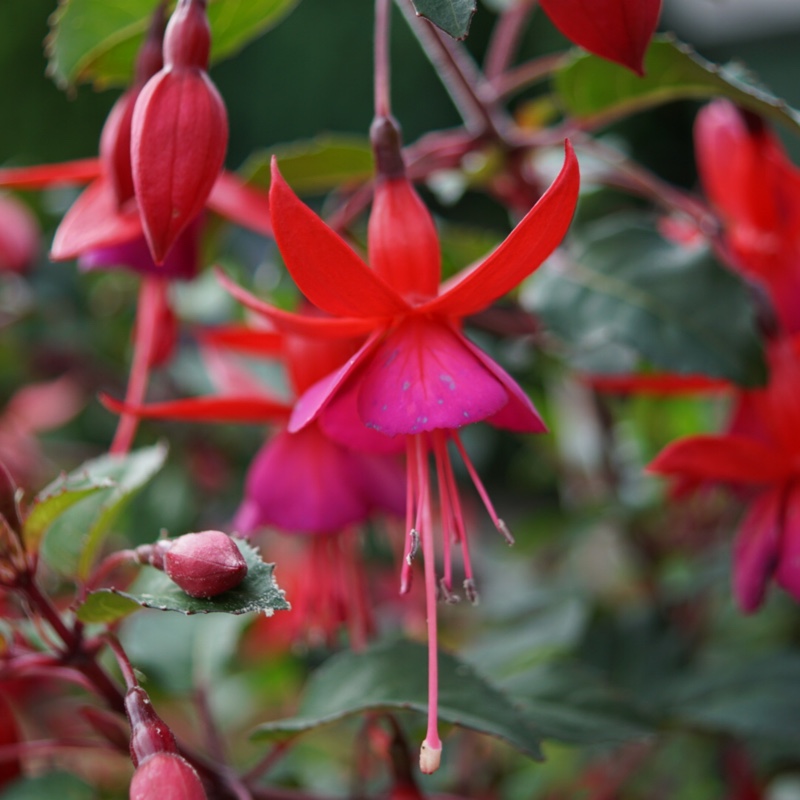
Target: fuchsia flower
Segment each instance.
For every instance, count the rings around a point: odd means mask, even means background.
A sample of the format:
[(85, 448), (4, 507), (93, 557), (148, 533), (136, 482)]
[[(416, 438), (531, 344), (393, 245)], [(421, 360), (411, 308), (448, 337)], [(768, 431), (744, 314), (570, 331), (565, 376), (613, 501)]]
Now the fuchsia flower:
[[(333, 318), (287, 313), (264, 303), (225, 279), (228, 289), (248, 307), (267, 316), (280, 329), (319, 338), (370, 334), (365, 344), (344, 365), (309, 388), (294, 406), (287, 430), (295, 435), (316, 425), (331, 438), (365, 448), (404, 443), (407, 468), (407, 537), (401, 592), (409, 588), (411, 557), (419, 541), (424, 554), (430, 653), (430, 695), (428, 732), (420, 755), (423, 772), (436, 771), (442, 747), (437, 731), (436, 596), (452, 596), (451, 543), (460, 543), (463, 552), (466, 596), (476, 598), (462, 514), (448, 448), (451, 442), (460, 453), (496, 527), (510, 539), (504, 524), (498, 517), (458, 437), (457, 429), (480, 420), (517, 432), (540, 433), (546, 428), (529, 399), (508, 374), (462, 334), (462, 319), (489, 306), (534, 271), (561, 241), (570, 223), (578, 195), (579, 179), (577, 162), (568, 142), (564, 167), (554, 183), (496, 251), (475, 267), (440, 288), (440, 255), (432, 218), (404, 174), (398, 131), (386, 117), (372, 126), (379, 172), (368, 233), (370, 267), (291, 191), (273, 162), (270, 202), (274, 235), (288, 269), (306, 298)], [(431, 454), (434, 462), (443, 537), (444, 577), (437, 583), (434, 564)]]
[(659, 19), (662, 0), (569, 0), (541, 0), (541, 6), (553, 23), (567, 38), (592, 53), (625, 66), (640, 75), (644, 74), (643, 59)]
[(748, 490), (750, 508), (740, 526), (735, 547), (733, 586), (735, 596), (743, 611), (752, 612), (762, 604), (768, 580), (774, 576), (779, 584), (794, 597), (800, 599), (800, 441), (800, 338), (774, 342), (770, 351), (770, 381), (765, 390), (747, 392), (748, 423), (725, 435), (703, 435), (688, 437), (673, 443), (664, 449), (648, 468), (652, 472), (674, 478), (693, 481), (717, 481)]
[(695, 125), (695, 147), (698, 168), (705, 192), (723, 221), (723, 258), (735, 269), (763, 286), (767, 291), (782, 327), (788, 333), (800, 332), (800, 170), (790, 162), (778, 138), (767, 129), (760, 117), (740, 110), (728, 100), (719, 99), (704, 107), (698, 114)]

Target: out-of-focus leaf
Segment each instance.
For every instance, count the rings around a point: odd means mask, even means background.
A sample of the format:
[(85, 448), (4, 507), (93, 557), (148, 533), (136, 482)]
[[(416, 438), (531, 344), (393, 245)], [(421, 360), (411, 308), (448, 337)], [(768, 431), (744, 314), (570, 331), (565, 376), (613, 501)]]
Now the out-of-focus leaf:
[(764, 737), (777, 740), (791, 740), (800, 743), (800, 730), (796, 722), (800, 717), (800, 657), (796, 653), (782, 652), (751, 658), (742, 658), (741, 654), (710, 663), (694, 674), (673, 683), (666, 705), (667, 713), (674, 719), (693, 725), (741, 736)]
[[(405, 709), (427, 714), (427, 648), (420, 644), (406, 641), (396, 641), (376, 645), (361, 653), (345, 652), (333, 657), (317, 670), (307, 684), (296, 716), (258, 726), (255, 735), (260, 738), (286, 738), (367, 710), (384, 709)], [(499, 738), (533, 758), (541, 758), (538, 732), (518, 710), (507, 696), (454, 656), (439, 652), (439, 719)]]
[(32, 777), (24, 778), (12, 784), (0, 794), (0, 800), (52, 800), (56, 797), (60, 800), (93, 800), (96, 796), (94, 789), (70, 773), (62, 772), (52, 772)]
[(455, 39), (464, 39), (468, 34), (471, 20), (477, 8), (476, 0), (411, 0), (417, 15), (427, 19)]
[(87, 624), (98, 623), (106, 624), (115, 622), (141, 608), (139, 603), (121, 594), (103, 590), (99, 590), (89, 594), (84, 602), (78, 609), (77, 618), (82, 622)]
[(242, 167), (243, 176), (255, 185), (268, 188), (270, 184), (270, 163), (272, 155), (276, 157), (282, 175), (297, 193), (304, 194), (326, 193), (349, 182), (368, 180), (374, 172), (372, 153), (368, 139), (352, 136), (327, 135), (286, 145), (279, 145), (267, 152), (253, 154)]
[(591, 668), (575, 662), (558, 660), (541, 664), (503, 684), (503, 688), (521, 701), (526, 711), (543, 738), (578, 744), (593, 744), (628, 741), (653, 735), (655, 729), (653, 721), (635, 705), (631, 698), (605, 681)]
[(86, 577), (91, 567), (97, 548), (126, 503), (164, 464), (167, 453), (166, 445), (158, 444), (123, 455), (106, 455), (87, 462), (64, 479), (70, 485), (83, 486), (84, 490), (104, 483), (108, 487), (87, 493), (49, 523), (42, 545), (42, 555), (49, 564), (62, 575)]
[(114, 483), (106, 477), (94, 478), (83, 471), (60, 476), (39, 493), (34, 500), (30, 512), (25, 520), (23, 530), (27, 549), (32, 552), (36, 550), (42, 537), (56, 518), (83, 499), (103, 490), (111, 488)]
[(632, 349), (659, 368), (678, 373), (693, 373), (727, 379), (744, 386), (762, 385), (766, 375), (763, 354), (747, 289), (737, 276), (717, 264), (705, 248), (690, 249), (666, 240), (646, 221), (626, 216), (602, 221), (591, 226), (574, 251), (569, 264), (547, 265), (534, 277), (528, 300), (533, 309), (556, 335), (583, 353), (615, 343)]
[[(97, 595), (117, 595), (142, 607), (191, 614), (218, 612), (241, 614), (260, 610), (271, 616), (275, 610), (288, 610), (290, 606), (273, 578), (274, 564), (265, 563), (256, 549), (240, 539), (234, 539), (248, 565), (248, 574), (239, 586), (212, 598), (205, 599), (192, 597), (179, 588), (165, 573), (149, 567), (143, 567), (141, 575), (127, 591), (102, 589), (90, 594), (85, 603), (90, 604), (88, 611), (84, 611), (85, 605), (79, 609), (79, 615), (89, 615), (91, 621), (100, 621), (95, 618), (95, 614), (110, 613), (118, 607), (121, 617), (131, 612), (130, 606), (123, 604), (114, 606), (97, 598)], [(112, 621), (107, 617), (101, 621)]]
[[(99, 88), (111, 85), (125, 85), (130, 81), (134, 62), (155, 5), (154, 0), (117, 0), (113, 4), (103, 0), (63, 0), (52, 18), (50, 35), (47, 40), (48, 72), (60, 86), (65, 87), (90, 82)], [(276, 24), (295, 7), (299, 0), (209, 0), (208, 14), (212, 32), (211, 62), (218, 61), (235, 54), (249, 42)]]
[(562, 106), (568, 115), (597, 124), (606, 124), (644, 109), (679, 99), (725, 96), (737, 104), (771, 120), (787, 125), (800, 133), (800, 114), (781, 100), (750, 82), (732, 67), (720, 67), (701, 58), (688, 46), (663, 35), (652, 42), (645, 59), (645, 75), (642, 79), (621, 66), (587, 54), (578, 54), (555, 73), (554, 85)]

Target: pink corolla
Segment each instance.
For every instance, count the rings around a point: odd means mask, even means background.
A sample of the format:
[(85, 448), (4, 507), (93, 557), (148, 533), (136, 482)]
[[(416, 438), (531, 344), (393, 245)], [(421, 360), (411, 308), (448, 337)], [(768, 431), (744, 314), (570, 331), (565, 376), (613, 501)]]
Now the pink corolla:
[(699, 112), (695, 125), (695, 149), (698, 168), (704, 190), (723, 222), (722, 255), (733, 268), (760, 284), (767, 292), (783, 331), (790, 333), (800, 332), (800, 169), (790, 161), (778, 139), (756, 115), (740, 110), (728, 100), (718, 99), (706, 106)]
[[(466, 533), (449, 450), (451, 443), (460, 454), (495, 526), (510, 540), (510, 534), (496, 512), (461, 443), (458, 430), (480, 420), (515, 432), (540, 433), (546, 427), (525, 393), (506, 372), (462, 333), (462, 319), (487, 307), (515, 287), (544, 261), (561, 241), (571, 221), (578, 194), (579, 176), (576, 158), (567, 142), (565, 163), (557, 179), (501, 245), (481, 263), (440, 287), (440, 255), (434, 221), (404, 173), (398, 132), (389, 118), (379, 118), (373, 127), (378, 174), (368, 232), (369, 266), (291, 191), (273, 162), (270, 207), (275, 240), (291, 275), (307, 299), (332, 317), (291, 314), (264, 303), (223, 277), (230, 291), (248, 307), (267, 316), (278, 329), (321, 339), (369, 334), (363, 346), (341, 367), (310, 387), (295, 405), (286, 430), (295, 435), (316, 425), (332, 438), (366, 449), (399, 445), (406, 449), (408, 530), (400, 591), (408, 591), (411, 559), (419, 544), (424, 556), (429, 642), (429, 721), (420, 761), (424, 773), (437, 770), (442, 749), (437, 727), (436, 596), (453, 597), (452, 546), (461, 545), (467, 597), (476, 599)], [(434, 563), (434, 490), (439, 492), (438, 516), (443, 535), (444, 575), (438, 581)]]
[(673, 479), (722, 482), (745, 492), (749, 506), (738, 532), (734, 554), (733, 590), (742, 611), (751, 612), (761, 606), (769, 579), (773, 578), (796, 599), (800, 599), (800, 432), (800, 338), (777, 340), (770, 349), (770, 380), (766, 389), (749, 392), (747, 396), (747, 424), (728, 434), (691, 436), (673, 443), (663, 450), (649, 466), (650, 471)]

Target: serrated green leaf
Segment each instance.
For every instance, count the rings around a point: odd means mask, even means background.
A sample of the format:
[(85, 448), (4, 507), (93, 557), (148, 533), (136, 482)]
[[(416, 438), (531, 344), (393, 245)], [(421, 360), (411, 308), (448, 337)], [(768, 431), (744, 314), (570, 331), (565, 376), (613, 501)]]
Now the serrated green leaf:
[(296, 192), (302, 194), (311, 194), (328, 192), (349, 182), (366, 181), (374, 172), (372, 151), (367, 139), (353, 136), (327, 135), (286, 145), (279, 145), (266, 152), (255, 152), (243, 166), (241, 171), (244, 177), (255, 185), (265, 188), (270, 186), (270, 163), (272, 155), (276, 157), (283, 176)]
[(645, 76), (641, 78), (625, 68), (590, 54), (580, 53), (554, 74), (554, 86), (563, 109), (567, 114), (594, 125), (606, 124), (644, 109), (679, 99), (701, 99), (719, 96), (728, 97), (737, 104), (773, 121), (782, 123), (800, 133), (800, 113), (741, 75), (741, 70), (716, 65), (703, 59), (688, 46), (668, 36), (654, 38), (645, 58)]
[(35, 552), (42, 537), (55, 519), (74, 505), (85, 498), (114, 485), (107, 477), (95, 479), (84, 473), (73, 473), (60, 476), (37, 495), (23, 526), (23, 533), (27, 549), (31, 552)]
[[(98, 89), (113, 85), (124, 86), (130, 82), (134, 62), (154, 7), (153, 0), (118, 0), (110, 4), (105, 0), (62, 0), (52, 18), (51, 33), (47, 41), (48, 71), (61, 88), (92, 82)], [(275, 25), (292, 10), (299, 0), (209, 0), (208, 14), (212, 32), (211, 63), (233, 56), (250, 41)]]
[(88, 574), (100, 543), (125, 505), (164, 464), (168, 448), (162, 443), (123, 455), (105, 455), (87, 462), (64, 479), (78, 483), (85, 481), (88, 486), (104, 482), (109, 486), (87, 494), (51, 521), (42, 543), (42, 557), (61, 575), (85, 578)]
[[(149, 567), (144, 567), (141, 574), (131, 587), (124, 591), (113, 589), (102, 589), (90, 594), (85, 603), (92, 603), (86, 614), (93, 615), (98, 607), (108, 610), (119, 608), (121, 617), (131, 612), (130, 605), (113, 606), (111, 602), (105, 603), (96, 596), (116, 595), (142, 607), (165, 611), (174, 611), (189, 615), (217, 612), (232, 614), (242, 614), (250, 612), (264, 612), (270, 615), (276, 610), (289, 610), (290, 606), (273, 578), (274, 564), (264, 562), (257, 550), (242, 540), (234, 539), (247, 563), (248, 571), (246, 578), (235, 588), (210, 599), (195, 598), (185, 593), (164, 573)], [(78, 614), (82, 620), (85, 606), (80, 607)]]
[[(405, 709), (427, 714), (427, 648), (420, 644), (402, 640), (375, 645), (360, 653), (344, 652), (328, 660), (313, 675), (307, 684), (296, 717), (259, 725), (254, 735), (258, 738), (288, 738), (303, 732), (368, 710), (385, 709)], [(490, 684), (471, 667), (449, 654), (439, 652), (439, 719), (501, 739), (532, 758), (541, 759), (539, 734), (505, 694)]]
[(586, 352), (613, 344), (629, 347), (653, 364), (667, 371), (698, 374), (727, 379), (744, 386), (762, 386), (767, 372), (747, 290), (739, 278), (716, 263), (705, 248), (690, 249), (664, 239), (645, 219), (626, 216), (611, 218), (592, 225), (573, 252), (571, 262), (563, 268), (546, 265), (533, 279), (528, 303), (552, 331), (577, 350)]
[(455, 39), (463, 39), (467, 37), (471, 21), (477, 7), (476, 0), (412, 0), (417, 15), (424, 17)]
[(0, 800), (51, 800), (55, 798), (62, 800), (93, 800), (96, 796), (94, 789), (89, 785), (70, 773), (58, 771), (19, 779), (0, 792)]
[(112, 623), (136, 611), (141, 607), (139, 603), (123, 595), (111, 591), (99, 590), (89, 594), (78, 610), (77, 617), (80, 621), (86, 624), (107, 624)]

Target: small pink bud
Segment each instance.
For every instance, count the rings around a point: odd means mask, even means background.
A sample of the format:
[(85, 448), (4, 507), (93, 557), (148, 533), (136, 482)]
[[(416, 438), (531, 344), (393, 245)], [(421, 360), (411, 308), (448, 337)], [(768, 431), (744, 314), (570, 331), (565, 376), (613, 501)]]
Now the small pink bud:
[(0, 272), (5, 271), (21, 272), (28, 268), (34, 260), (39, 250), (40, 229), (37, 220), (27, 206), (10, 195), (0, 194)]
[(222, 169), (228, 140), (227, 113), (221, 97), (206, 73), (210, 35), (205, 14), (205, 3), (200, 0), (181, 0), (167, 27), (164, 45), (165, 67), (142, 88), (133, 113), (131, 148), (133, 180), (145, 234), (155, 262), (161, 265), (178, 236), (201, 212)]
[(157, 715), (145, 690), (138, 686), (134, 686), (128, 690), (125, 699), (125, 707), (131, 729), (130, 748), (132, 763), (136, 766), (157, 754), (169, 753), (178, 754), (177, 746), (174, 736), (164, 721)]
[(174, 541), (164, 557), (164, 569), (168, 576), (189, 595), (199, 598), (210, 598), (237, 587), (245, 578), (248, 570), (247, 565), (236, 544), (227, 534), (219, 531), (205, 531), (198, 533), (191, 533), (180, 537)]
[(176, 753), (159, 753), (142, 762), (135, 771), (130, 787), (129, 800), (208, 800), (197, 772), (185, 759)]

